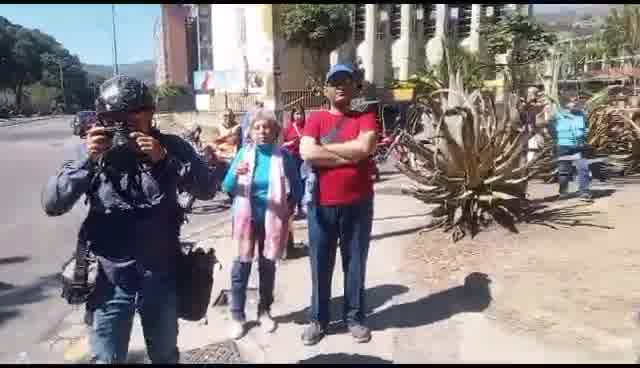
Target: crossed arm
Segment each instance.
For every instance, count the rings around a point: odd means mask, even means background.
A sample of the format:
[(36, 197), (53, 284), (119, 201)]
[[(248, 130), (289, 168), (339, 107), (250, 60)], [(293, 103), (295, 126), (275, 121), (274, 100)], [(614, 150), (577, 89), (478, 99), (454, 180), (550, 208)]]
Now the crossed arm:
[(341, 143), (335, 143), (324, 145), (319, 145), (315, 139), (304, 135), (301, 140), (300, 152), (303, 159), (310, 162), (313, 166), (322, 167), (335, 167), (354, 164), (370, 156), (376, 149), (376, 131), (366, 131), (361, 133), (356, 139)]

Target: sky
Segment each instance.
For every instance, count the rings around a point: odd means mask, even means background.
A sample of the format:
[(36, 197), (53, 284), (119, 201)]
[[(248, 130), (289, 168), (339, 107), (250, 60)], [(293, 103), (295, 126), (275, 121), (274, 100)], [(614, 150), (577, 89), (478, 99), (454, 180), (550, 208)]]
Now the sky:
[[(52, 36), (73, 54), (77, 54), (83, 63), (90, 64), (113, 65), (112, 13), (110, 4), (0, 4), (0, 16), (7, 18), (10, 22), (29, 28), (35, 28)], [(125, 64), (154, 59), (154, 46), (153, 34), (154, 24), (161, 12), (159, 4), (118, 4), (115, 6), (117, 43), (118, 49), (118, 64)]]

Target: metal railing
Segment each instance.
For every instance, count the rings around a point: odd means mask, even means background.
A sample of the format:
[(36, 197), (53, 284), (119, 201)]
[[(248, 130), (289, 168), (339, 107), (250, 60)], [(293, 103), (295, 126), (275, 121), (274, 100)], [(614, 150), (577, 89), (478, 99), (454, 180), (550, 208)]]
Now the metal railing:
[(286, 90), (281, 92), (281, 98), (283, 110), (289, 110), (299, 104), (306, 110), (328, 108), (329, 104), (325, 96), (315, 94), (313, 90), (302, 89), (300, 90)]
[(221, 112), (229, 108), (235, 113), (241, 113), (250, 110), (260, 99), (260, 94), (231, 93), (222, 93), (211, 96), (211, 112)]

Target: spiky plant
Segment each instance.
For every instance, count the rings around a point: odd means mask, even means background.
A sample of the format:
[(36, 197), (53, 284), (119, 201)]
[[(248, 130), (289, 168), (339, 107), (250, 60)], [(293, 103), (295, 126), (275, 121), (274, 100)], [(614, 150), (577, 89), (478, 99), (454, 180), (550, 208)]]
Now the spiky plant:
[(638, 124), (637, 108), (617, 108), (605, 106), (600, 106), (590, 113), (589, 118), (589, 124), (590, 128), (587, 141), (597, 154), (608, 156), (608, 167), (610, 171), (629, 175), (637, 172), (640, 167), (640, 128)]
[(406, 161), (398, 163), (398, 169), (416, 183), (413, 187), (405, 189), (405, 193), (412, 195), (426, 203), (439, 205), (432, 213), (435, 219), (431, 228), (442, 228), (446, 231), (452, 231), (452, 241), (457, 241), (467, 234), (474, 235), (483, 227), (494, 221), (513, 223), (519, 219), (526, 204), (526, 183), (535, 172), (527, 169), (536, 164), (543, 151), (528, 164), (523, 164), (522, 155), (526, 145), (519, 130), (519, 117), (515, 108), (517, 99), (514, 94), (506, 101), (502, 118), (498, 119), (495, 106), (492, 99), (480, 90), (466, 92), (459, 72), (449, 75), (449, 89), (436, 91), (426, 99), (422, 108), (431, 111), (437, 123), (436, 132), (430, 143), (417, 142), (409, 133), (401, 134), (399, 145), (414, 155), (416, 163), (409, 165)]

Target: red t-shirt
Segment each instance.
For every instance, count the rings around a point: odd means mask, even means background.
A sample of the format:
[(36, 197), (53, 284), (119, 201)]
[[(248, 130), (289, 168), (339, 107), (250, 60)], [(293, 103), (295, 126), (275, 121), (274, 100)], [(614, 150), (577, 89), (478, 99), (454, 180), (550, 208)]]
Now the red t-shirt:
[(284, 133), (284, 142), (296, 142), (290, 145), (286, 145), (285, 148), (288, 152), (295, 156), (299, 157), (300, 155), (299, 151), (300, 139), (303, 134), (304, 128), (303, 124), (300, 122), (291, 121)]
[[(364, 159), (354, 165), (350, 165), (333, 168), (317, 168), (319, 184), (319, 203), (324, 206), (348, 205), (373, 195), (373, 185), (370, 160)], [(350, 141), (357, 138), (360, 132), (371, 131), (376, 131), (376, 120), (374, 112), (367, 113), (349, 112), (347, 120), (343, 122), (334, 143)], [(319, 142), (320, 138), (330, 132), (343, 115), (335, 115), (327, 111), (319, 111), (308, 116), (303, 135), (314, 138)]]

